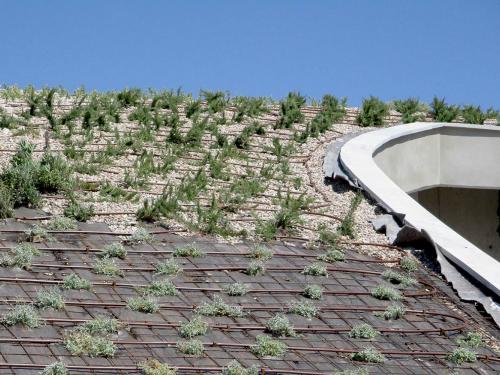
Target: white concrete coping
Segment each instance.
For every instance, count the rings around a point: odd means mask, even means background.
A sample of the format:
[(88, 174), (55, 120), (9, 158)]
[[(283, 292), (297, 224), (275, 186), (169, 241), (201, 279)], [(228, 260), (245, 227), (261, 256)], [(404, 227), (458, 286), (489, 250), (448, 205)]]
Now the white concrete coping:
[[(425, 231), (446, 257), (498, 296), (500, 296), (500, 263), (457, 233), (429, 212), (405, 192), (417, 191), (430, 186), (451, 186), (500, 188), (495, 179), (500, 179), (500, 127), (441, 123), (415, 123), (386, 128), (362, 134), (348, 141), (341, 149), (339, 161), (343, 167), (369, 194), (395, 212), (405, 214), (405, 221), (417, 229)], [(413, 151), (405, 161), (405, 153), (399, 155), (394, 153), (398, 146), (410, 140), (417, 141), (412, 143)], [(408, 186), (400, 187), (394, 180), (409, 181)], [(391, 147), (393, 154), (385, 158), (380, 156)], [(404, 169), (397, 166), (403, 159)], [(430, 142), (421, 142), (427, 137)], [(465, 180), (461, 182), (460, 175), (464, 176)]]

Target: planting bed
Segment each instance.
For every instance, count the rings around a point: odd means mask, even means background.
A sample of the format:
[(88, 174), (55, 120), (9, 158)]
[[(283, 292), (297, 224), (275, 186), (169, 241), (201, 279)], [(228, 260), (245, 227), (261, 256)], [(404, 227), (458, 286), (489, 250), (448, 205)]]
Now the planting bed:
[[(387, 245), (385, 237), (372, 231), (369, 221), (377, 210), (360, 195), (344, 186), (323, 181), (321, 165), (325, 146), (337, 137), (357, 130), (355, 109), (344, 109), (342, 102), (326, 98), (322, 106), (307, 107), (293, 95), (281, 104), (246, 102), (210, 93), (199, 103), (190, 97), (174, 93), (145, 95), (130, 91), (114, 94), (68, 96), (48, 90), (8, 99), (3, 103), (0, 163), (4, 169), (2, 180), (14, 198), (27, 191), (23, 167), (35, 175), (27, 202), (14, 210), (0, 227), (0, 313), (3, 318), (0, 333), (0, 374), (61, 374), (44, 368), (57, 361), (71, 374), (100, 373), (162, 375), (172, 374), (152, 358), (173, 368), (179, 373), (268, 374), (331, 374), (347, 370), (385, 374), (442, 374), (457, 373), (497, 374), (500, 370), (496, 327), (472, 306), (461, 303), (437, 275), (425, 269), (405, 250)], [(60, 155), (68, 171), (54, 188), (44, 178), (43, 161), (49, 153)], [(393, 111), (384, 120), (390, 124), (397, 123), (401, 117)], [(51, 183), (62, 176), (49, 168)], [(36, 146), (19, 146), (23, 138)], [(236, 359), (245, 369), (229, 364)], [(65, 215), (85, 222), (61, 219)]]

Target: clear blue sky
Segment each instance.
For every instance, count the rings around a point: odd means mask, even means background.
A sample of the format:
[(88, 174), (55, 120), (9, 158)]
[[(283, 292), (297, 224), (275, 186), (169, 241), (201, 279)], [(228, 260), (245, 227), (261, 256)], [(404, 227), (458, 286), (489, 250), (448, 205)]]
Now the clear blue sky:
[(197, 94), (200, 89), (227, 90), (233, 95), (254, 95), (281, 98), (289, 91), (297, 90), (308, 96), (318, 98), (327, 93), (348, 97), (350, 105), (358, 105), (365, 96), (376, 95), (385, 100), (416, 96), (428, 102), (434, 95), (444, 96), (452, 103), (500, 107), (500, 0), (348, 0), (312, 1), (279, 0), (243, 1), (202, 0), (162, 1), (91, 0), (81, 1), (57, 0), (2, 0), (0, 4), (1, 17), (0, 83), (42, 86), (62, 86), (72, 90), (83, 84), (88, 89), (109, 90), (127, 87), (178, 88)]

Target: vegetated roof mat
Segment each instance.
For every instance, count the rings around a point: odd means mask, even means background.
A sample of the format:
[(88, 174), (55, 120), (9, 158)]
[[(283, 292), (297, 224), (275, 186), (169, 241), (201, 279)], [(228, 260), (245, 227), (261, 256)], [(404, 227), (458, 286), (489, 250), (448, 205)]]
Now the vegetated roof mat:
[[(346, 259), (334, 263), (320, 262), (327, 253), (325, 248), (309, 249), (298, 243), (274, 242), (256, 248), (253, 242), (230, 244), (201, 236), (183, 237), (158, 228), (149, 228), (149, 232), (157, 234), (142, 243), (129, 243), (130, 236), (116, 237), (105, 224), (79, 224), (75, 231), (50, 231), (51, 242), (21, 243), (32, 251), (31, 262), (0, 267), (3, 326), (0, 336), (3, 374), (25, 373), (23, 366), (36, 368), (61, 360), (73, 374), (102, 372), (131, 373), (136, 366), (151, 358), (167, 363), (181, 373), (218, 373), (234, 359), (245, 367), (265, 368), (265, 373), (283, 373), (325, 374), (345, 369), (364, 368), (371, 373), (416, 374), (441, 374), (449, 368), (470, 368), (478, 373), (499, 373), (500, 358), (488, 346), (488, 335), (497, 333), (494, 327), (473, 309), (457, 300), (442, 281), (421, 269), (414, 271), (361, 254), (349, 245), (342, 249)], [(10, 221), (0, 227), (2, 257), (20, 255), (20, 240), (31, 225)], [(469, 344), (466, 332), (483, 332), (483, 342), (472, 349), (477, 354), (475, 363), (458, 366), (451, 361), (453, 352)], [(358, 355), (355, 361), (350, 357), (368, 347), (373, 347), (375, 351)], [(260, 257), (262, 266), (259, 272), (250, 271)], [(123, 250), (111, 258), (110, 246)], [(192, 340), (202, 341), (201, 353), (195, 344)], [(263, 344), (261, 335), (267, 335), (271, 341)], [(97, 265), (107, 261), (108, 266), (98, 270)], [(367, 363), (362, 360), (374, 361), (384, 357), (381, 363)], [(34, 308), (20, 311), (20, 306)]]

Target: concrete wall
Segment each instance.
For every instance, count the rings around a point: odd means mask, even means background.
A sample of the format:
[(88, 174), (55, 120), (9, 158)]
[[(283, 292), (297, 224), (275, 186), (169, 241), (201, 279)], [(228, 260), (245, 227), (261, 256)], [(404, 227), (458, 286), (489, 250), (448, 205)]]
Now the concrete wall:
[(498, 215), (499, 199), (499, 190), (475, 189), (468, 189), (444, 187), (437, 187), (416, 192), (410, 195), (430, 212), (457, 232), (490, 255), (497, 259), (500, 259), (500, 236), (497, 230), (500, 224)]

